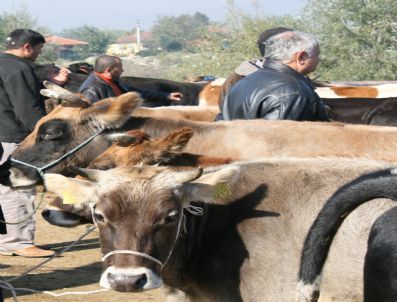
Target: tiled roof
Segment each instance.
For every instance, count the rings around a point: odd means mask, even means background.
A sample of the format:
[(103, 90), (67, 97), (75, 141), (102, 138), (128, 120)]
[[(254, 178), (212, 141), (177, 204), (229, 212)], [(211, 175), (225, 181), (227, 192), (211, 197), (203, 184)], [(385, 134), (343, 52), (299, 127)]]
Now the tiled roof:
[(62, 37), (53, 35), (50, 35), (45, 37), (46, 43), (59, 45), (64, 46), (83, 45), (88, 45), (89, 43), (83, 41), (72, 39)]

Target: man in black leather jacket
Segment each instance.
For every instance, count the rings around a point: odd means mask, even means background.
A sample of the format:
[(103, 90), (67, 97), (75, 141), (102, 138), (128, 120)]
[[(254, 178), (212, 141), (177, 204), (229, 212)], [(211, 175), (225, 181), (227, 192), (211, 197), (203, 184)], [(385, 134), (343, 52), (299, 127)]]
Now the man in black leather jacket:
[(115, 56), (102, 55), (97, 58), (95, 63), (94, 70), (89, 76), (81, 85), (79, 91), (82, 94), (93, 103), (102, 99), (116, 96), (129, 91), (135, 91), (141, 94), (141, 97), (148, 102), (160, 102), (164, 105), (170, 105), (170, 101), (179, 101), (183, 96), (180, 92), (165, 93), (147, 90), (125, 85), (121, 82), (119, 80), (123, 70), (121, 59)]
[(320, 52), (318, 40), (310, 34), (296, 31), (288, 31), (275, 35), (267, 40), (263, 68), (249, 75), (235, 84), (226, 96), (221, 110), (224, 120), (243, 119), (254, 119), (261, 118), (271, 120), (277, 120), (284, 119), (302, 121), (329, 121), (324, 105), (314, 90), (314, 86), (305, 75), (315, 70)]

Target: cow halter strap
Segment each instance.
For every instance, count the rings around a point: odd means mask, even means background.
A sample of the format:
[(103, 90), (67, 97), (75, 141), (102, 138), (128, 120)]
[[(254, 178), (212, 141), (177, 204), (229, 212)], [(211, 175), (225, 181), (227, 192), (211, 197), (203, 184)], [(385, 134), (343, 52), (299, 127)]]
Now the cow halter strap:
[(76, 152), (80, 149), (88, 144), (100, 134), (105, 130), (103, 128), (96, 133), (88, 138), (83, 142), (75, 147), (59, 158), (42, 167), (38, 167), (34, 165), (24, 162), (13, 158), (9, 159), (13, 162), (30, 167), (37, 170), (40, 176), (43, 177), (44, 173), (45, 170), (54, 166)]
[[(160, 260), (159, 260), (145, 253), (140, 252), (131, 250), (115, 250), (110, 252), (106, 254), (102, 257), (102, 262), (103, 262), (109, 257), (112, 255), (117, 254), (129, 254), (146, 258), (160, 265), (162, 269), (164, 268), (172, 254), (175, 247), (180, 234), (182, 225), (182, 221), (186, 219), (185, 215), (183, 214), (183, 210), (185, 209), (192, 214), (198, 216), (202, 216), (203, 214), (203, 210), (201, 207), (190, 205), (186, 206), (188, 207), (184, 207), (178, 221), (177, 232), (174, 242), (170, 249), (170, 250), (166, 259), (163, 264)], [(93, 207), (91, 205), (92, 214), (94, 213), (93, 211)]]

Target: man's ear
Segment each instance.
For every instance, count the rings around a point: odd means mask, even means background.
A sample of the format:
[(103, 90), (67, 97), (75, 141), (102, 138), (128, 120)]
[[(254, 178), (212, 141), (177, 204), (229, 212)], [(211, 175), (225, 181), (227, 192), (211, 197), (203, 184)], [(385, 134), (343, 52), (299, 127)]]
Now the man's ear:
[(22, 47), (23, 52), (26, 54), (27, 54), (31, 53), (32, 49), (32, 47), (29, 43), (25, 43)]
[(308, 57), (307, 53), (305, 51), (301, 51), (297, 53), (297, 62), (301, 65), (303, 65), (307, 59)]

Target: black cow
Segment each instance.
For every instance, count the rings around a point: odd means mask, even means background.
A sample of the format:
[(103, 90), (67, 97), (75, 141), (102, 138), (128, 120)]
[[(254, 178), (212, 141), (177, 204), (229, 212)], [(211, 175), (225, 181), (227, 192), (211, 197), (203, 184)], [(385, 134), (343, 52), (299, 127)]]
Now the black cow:
[(348, 98), (322, 98), (322, 100), (330, 109), (329, 114), (331, 119), (340, 122), (358, 124), (393, 126), (397, 126), (397, 97), (390, 98)]
[(383, 214), (376, 220), (371, 229), (368, 242), (368, 247), (364, 265), (364, 296), (366, 302), (373, 301), (379, 301), (388, 302), (397, 301), (397, 222), (397, 207), (394, 207)]
[[(317, 301), (320, 293), (320, 285), (322, 270), (334, 237), (345, 218), (355, 209), (367, 201), (378, 198), (385, 198), (397, 200), (397, 169), (391, 168), (363, 175), (340, 188), (327, 202), (318, 215), (307, 235), (301, 257), (301, 265), (299, 273), (298, 301)], [(365, 260), (364, 293), (364, 302), (387, 301), (397, 301), (397, 276), (395, 267), (392, 263), (397, 263), (396, 253), (397, 247), (395, 242), (397, 229), (396, 221), (397, 215), (397, 210), (394, 208), (378, 218), (371, 231), (368, 243), (368, 250)], [(346, 242), (350, 249), (357, 249), (356, 242)], [(366, 216), (361, 216), (363, 226), (359, 225), (356, 229), (360, 229), (367, 223)]]
[[(165, 79), (150, 78), (123, 76), (125, 77), (121, 77), (121, 81), (127, 85), (143, 89), (168, 93), (175, 92), (179, 92), (183, 94), (181, 101), (173, 102), (172, 105), (199, 105), (199, 94), (205, 85), (205, 83), (192, 83), (173, 81)], [(90, 71), (89, 66), (83, 71), (81, 70), (82, 66), (86, 66), (79, 63), (68, 65), (68, 68), (72, 71), (69, 75), (69, 82), (63, 87), (72, 92), (77, 93), (81, 84), (85, 81), (89, 74), (85, 72), (86, 71)], [(41, 82), (47, 79), (48, 72), (50, 68), (54, 68), (58, 69), (60, 68), (53, 64), (45, 64), (43, 65), (37, 65), (36, 72)], [(143, 106), (148, 106), (152, 107), (157, 106), (164, 106), (163, 103), (150, 102), (144, 103)]]

